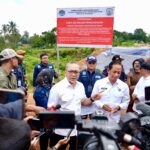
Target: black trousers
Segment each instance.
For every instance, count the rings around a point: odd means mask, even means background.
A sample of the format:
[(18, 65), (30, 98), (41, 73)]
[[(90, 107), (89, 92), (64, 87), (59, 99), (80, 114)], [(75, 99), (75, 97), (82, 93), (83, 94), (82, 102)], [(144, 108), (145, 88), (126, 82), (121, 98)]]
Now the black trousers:
[[(50, 140), (50, 147), (56, 146), (54, 145), (60, 140), (64, 138), (64, 136), (59, 135), (55, 134), (52, 134)], [(72, 138), (71, 136), (68, 144), (70, 145), (69, 150), (77, 150), (77, 136), (72, 136)], [(66, 150), (67, 145), (64, 145), (60, 147), (59, 150)]]

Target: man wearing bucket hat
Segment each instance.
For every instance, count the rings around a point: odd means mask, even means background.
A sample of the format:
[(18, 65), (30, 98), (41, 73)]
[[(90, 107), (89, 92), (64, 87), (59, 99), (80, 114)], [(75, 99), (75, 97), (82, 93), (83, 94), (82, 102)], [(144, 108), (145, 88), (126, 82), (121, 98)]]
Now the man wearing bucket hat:
[(0, 88), (15, 89), (17, 88), (17, 84), (15, 75), (12, 73), (12, 69), (14, 69), (18, 67), (18, 58), (19, 58), (23, 57), (19, 55), (12, 49), (7, 48), (7, 49), (2, 50), (0, 53), (0, 65), (1, 63), (0, 70)]

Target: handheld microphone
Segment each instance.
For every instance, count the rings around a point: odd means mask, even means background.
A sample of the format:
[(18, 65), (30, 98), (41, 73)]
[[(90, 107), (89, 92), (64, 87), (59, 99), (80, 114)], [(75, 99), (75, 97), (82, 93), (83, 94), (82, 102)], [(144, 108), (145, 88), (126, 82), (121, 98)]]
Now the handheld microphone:
[(61, 105), (59, 104), (55, 105), (57, 106), (52, 106), (47, 108), (47, 110), (51, 111), (55, 111), (61, 108)]
[(149, 116), (150, 116), (150, 106), (144, 103), (138, 103), (137, 105), (136, 103), (136, 108), (142, 112), (144, 114), (142, 115)]
[(116, 133), (118, 137), (120, 140), (132, 145), (136, 145), (137, 147), (141, 148), (142, 145), (141, 141), (134, 137), (130, 135), (119, 131), (119, 132)]

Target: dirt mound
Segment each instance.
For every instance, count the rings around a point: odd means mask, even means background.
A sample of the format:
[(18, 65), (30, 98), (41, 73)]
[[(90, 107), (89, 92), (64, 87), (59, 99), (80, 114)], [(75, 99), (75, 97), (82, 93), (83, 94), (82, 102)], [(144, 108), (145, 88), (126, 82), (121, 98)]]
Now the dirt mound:
[[(106, 48), (102, 48), (100, 49), (99, 49), (93, 52), (91, 55), (96, 56), (100, 54), (102, 52), (106, 51)], [(80, 67), (80, 68), (84, 68), (82, 67), (84, 66), (86, 62), (86, 58), (83, 59), (79, 61)]]

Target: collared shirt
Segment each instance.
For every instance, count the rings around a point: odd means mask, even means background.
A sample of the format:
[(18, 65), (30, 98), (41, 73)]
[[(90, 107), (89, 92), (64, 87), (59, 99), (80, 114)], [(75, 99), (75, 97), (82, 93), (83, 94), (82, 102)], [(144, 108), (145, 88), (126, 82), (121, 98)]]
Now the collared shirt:
[[(141, 102), (145, 102), (145, 88), (146, 86), (150, 86), (150, 76), (149, 76), (145, 78), (142, 76), (136, 85), (134, 90), (133, 94), (137, 95), (138, 100)], [(133, 105), (133, 110), (137, 112), (138, 112), (136, 108), (136, 104)]]
[[(78, 81), (82, 83), (83, 83), (85, 90), (86, 95), (88, 98), (92, 96), (91, 95), (94, 85), (96, 81), (103, 78), (105, 76), (96, 71), (94, 71), (91, 73), (87, 70), (83, 70), (82, 72), (81, 70)], [(93, 104), (92, 105), (86, 106), (82, 106), (81, 109), (81, 115), (83, 115), (92, 114), (95, 110), (95, 108)]]
[(12, 89), (16, 89), (17, 87), (17, 83), (15, 75), (12, 73), (8, 74), (1, 66), (0, 68), (0, 88)]
[(121, 109), (127, 109), (129, 102), (130, 98), (129, 97), (129, 89), (126, 83), (125, 83), (119, 79), (112, 85), (109, 80), (108, 77), (107, 77), (100, 80), (96, 81), (92, 93), (92, 97), (95, 93), (100, 92), (102, 92), (103, 91), (101, 99), (94, 102), (97, 108), (98, 109), (102, 111), (108, 118), (109, 119), (116, 120), (114, 121), (119, 122), (120, 118), (120, 111), (118, 111), (112, 114), (113, 113), (108, 112), (103, 109), (102, 108), (104, 104), (108, 104), (109, 105), (112, 107), (120, 106)]
[[(68, 82), (67, 78), (64, 78), (64, 79), (53, 86), (50, 93), (48, 101), (48, 107), (55, 106), (58, 104), (62, 105), (61, 106), (60, 111), (74, 111), (75, 113), (75, 115), (80, 115), (81, 111), (81, 102), (85, 100), (83, 99), (86, 99), (86, 97), (83, 84), (77, 81), (75, 86), (74, 87)], [(56, 128), (55, 133), (63, 136), (66, 136), (69, 130), (70, 129), (57, 129)], [(77, 131), (74, 129), (71, 134), (71, 136), (77, 135)]]
[(58, 78), (58, 74), (55, 72), (54, 67), (52, 64), (46, 64), (48, 65), (41, 64), (39, 64), (35, 66), (33, 76), (33, 86), (34, 86), (38, 85), (36, 83), (36, 79), (39, 73), (44, 69), (49, 68), (53, 74), (54, 77), (57, 78)]

